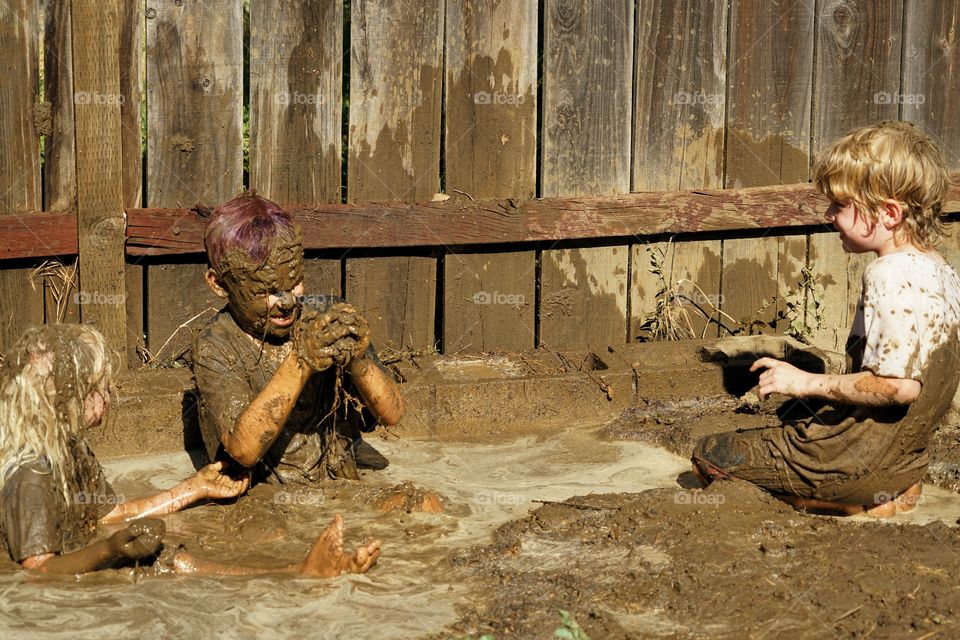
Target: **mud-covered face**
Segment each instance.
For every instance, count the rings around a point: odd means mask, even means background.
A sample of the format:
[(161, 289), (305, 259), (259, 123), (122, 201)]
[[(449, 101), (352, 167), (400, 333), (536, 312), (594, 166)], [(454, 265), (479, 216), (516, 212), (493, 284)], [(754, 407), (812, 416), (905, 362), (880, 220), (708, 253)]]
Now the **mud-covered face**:
[(258, 268), (248, 255), (237, 252), (227, 254), (222, 260), (219, 280), (228, 294), (228, 308), (235, 321), (245, 332), (259, 339), (286, 339), (300, 314), (303, 291), (303, 252), (301, 242), (297, 239), (287, 241), (274, 240), (268, 259)]

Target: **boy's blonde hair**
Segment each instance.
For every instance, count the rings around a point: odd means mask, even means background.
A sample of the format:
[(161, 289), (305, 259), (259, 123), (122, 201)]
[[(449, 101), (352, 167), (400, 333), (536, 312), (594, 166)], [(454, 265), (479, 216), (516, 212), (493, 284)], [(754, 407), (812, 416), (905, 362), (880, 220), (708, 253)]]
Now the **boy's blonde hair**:
[(834, 142), (819, 155), (814, 167), (814, 179), (818, 190), (832, 200), (841, 203), (853, 202), (869, 220), (877, 223), (884, 199), (899, 201), (903, 210), (903, 222), (894, 230), (897, 243), (908, 242), (924, 250), (932, 249), (939, 242), (944, 230), (940, 216), (947, 197), (950, 181), (941, 153), (930, 138), (908, 122), (882, 122), (875, 125), (857, 129)]
[(84, 400), (92, 391), (108, 389), (112, 376), (112, 365), (102, 333), (90, 325), (60, 324), (38, 326), (27, 330), (6, 355), (0, 380), (0, 491), (18, 467), (43, 458), (48, 463), (55, 483), (70, 505), (70, 488), (76, 472), (71, 446), (84, 428)]

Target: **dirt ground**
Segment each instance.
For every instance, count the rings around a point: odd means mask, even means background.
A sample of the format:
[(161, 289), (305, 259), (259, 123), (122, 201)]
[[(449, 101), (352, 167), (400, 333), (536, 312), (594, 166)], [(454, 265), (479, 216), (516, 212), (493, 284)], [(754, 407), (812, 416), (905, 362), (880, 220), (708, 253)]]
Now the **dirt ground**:
[[(960, 571), (960, 538), (958, 530), (939, 519), (922, 526), (901, 517), (879, 522), (862, 517), (846, 520), (797, 512), (751, 485), (738, 481), (722, 481), (701, 492), (691, 474), (680, 474), (676, 489), (656, 489), (634, 494), (585, 495), (542, 507), (496, 530), (492, 543), (457, 553), (441, 566), (478, 588), (480, 595), (448, 631), (455, 637), (548, 638), (560, 626), (559, 609), (568, 610), (590, 638), (951, 638), (960, 635), (960, 592), (954, 578)], [(658, 401), (632, 408), (595, 433), (600, 440), (641, 441), (687, 456), (695, 439), (706, 432), (777, 423), (784, 406), (772, 399), (760, 404), (723, 396), (675, 401)], [(942, 429), (935, 444), (931, 481), (954, 491), (960, 486), (958, 427), (953, 420)]]

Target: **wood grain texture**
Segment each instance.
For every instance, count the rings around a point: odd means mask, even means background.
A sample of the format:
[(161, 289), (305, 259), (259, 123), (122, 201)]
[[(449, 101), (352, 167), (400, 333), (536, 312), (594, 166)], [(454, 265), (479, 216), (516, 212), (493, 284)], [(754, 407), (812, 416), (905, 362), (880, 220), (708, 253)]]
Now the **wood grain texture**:
[[(732, 0), (730, 21), (729, 100), (727, 112), (726, 187), (744, 187), (801, 182), (807, 180), (810, 155), (811, 102), (814, 35), (814, 4), (803, 0)], [(832, 117), (833, 113), (825, 113), (823, 117)]]
[[(36, 0), (14, 0), (0, 3), (0, 212), (36, 211), (42, 207), (40, 172), (39, 139), (35, 121), (35, 105), (39, 98), (37, 78), (38, 71), (37, 24), (38, 8)], [(5, 350), (32, 324), (43, 322), (43, 293), (30, 287), (30, 268), (0, 270), (0, 349)], [(31, 239), (42, 246), (43, 236)]]
[(632, 190), (639, 191), (709, 187), (717, 188), (723, 185), (727, 13), (726, 2), (719, 0), (683, 0), (676, 2), (641, 0), (637, 8), (634, 129)]
[(281, 204), (340, 202), (341, 144), (343, 3), (332, 0), (294, 0), (282, 2), (252, 2), (250, 10), (250, 183), (260, 194)]
[[(775, 301), (779, 288), (779, 271), (778, 266), (780, 246), (779, 238), (775, 236), (764, 236), (723, 240), (721, 295), (717, 301), (709, 300), (705, 301), (718, 306), (737, 323), (733, 323), (729, 318), (722, 318), (722, 328), (732, 332), (742, 327), (748, 327), (755, 321), (766, 325), (756, 325), (758, 330), (764, 333), (772, 332), (777, 308)], [(769, 303), (766, 309), (762, 311), (765, 303)]]
[[(348, 166), (348, 201), (363, 202), (372, 200), (427, 201), (439, 188), (444, 2), (440, 0), (414, 4), (399, 0), (351, 2), (350, 116)], [(436, 303), (436, 257), (419, 255), (406, 257), (348, 258), (346, 263), (348, 300), (369, 313), (373, 338), (379, 347), (426, 349), (435, 347)], [(376, 224), (369, 226), (369, 232), (378, 233)]]
[[(631, 119), (634, 31), (634, 3), (579, 3), (568, 0), (547, 0), (544, 5), (544, 56), (541, 195), (550, 196), (628, 192), (630, 184)], [(627, 333), (627, 272), (629, 261), (629, 246), (544, 250), (541, 255), (541, 289), (540, 342), (557, 349), (623, 343)]]
[(813, 102), (814, 108), (812, 146), (815, 155), (836, 138), (859, 126), (869, 125), (881, 120), (897, 120), (899, 112), (896, 95), (900, 92), (901, 27), (903, 8), (902, 0), (875, 2), (871, 0), (825, 0), (818, 4), (816, 40), (817, 53), (814, 74)]
[[(849, 314), (848, 300), (851, 287), (847, 270), (848, 257), (834, 233), (820, 233), (810, 235), (809, 246), (808, 265), (819, 283), (823, 285), (823, 294), (819, 297), (822, 308), (822, 325), (813, 331), (811, 338), (814, 345), (827, 349), (843, 351), (851, 324), (852, 318)], [(813, 328), (815, 324), (812, 295), (808, 295), (807, 306), (807, 324)]]
[(120, 69), (120, 37), (122, 14), (121, 1), (77, 0), (73, 3), (72, 29), (74, 42), (89, 39), (89, 44), (76, 50), (73, 58), (75, 105), (77, 208), (81, 293), (81, 317), (83, 322), (96, 325), (103, 334), (110, 349), (118, 353), (125, 367), (127, 351), (126, 293), (124, 251), (125, 229), (123, 202)]
[[(465, 3), (459, 0), (446, 0), (446, 102), (445, 191), (453, 198), (533, 197), (535, 193), (537, 45), (538, 9), (536, 2)], [(444, 261), (443, 346), (446, 353), (528, 349), (534, 346), (535, 251), (487, 253), (456, 252), (447, 254)]]
[(45, 102), (49, 103), (51, 119), (44, 145), (44, 210), (49, 211), (76, 211), (75, 144), (71, 1), (47, 2), (45, 17), (44, 54), (44, 92)]
[(905, 12), (904, 39), (904, 67), (902, 71), (902, 93), (901, 118), (915, 123), (937, 142), (949, 169), (954, 170), (960, 169), (960, 121), (957, 116), (960, 111), (960, 47), (957, 42), (960, 25), (960, 0), (907, 0)]
[[(198, 202), (213, 206), (235, 195), (242, 186), (242, 4), (241, 0), (215, 0), (211, 2), (148, 2), (146, 10), (147, 36), (148, 161), (147, 202), (152, 206), (191, 206)], [(167, 347), (168, 353), (177, 353), (189, 347), (190, 331), (178, 330), (179, 325), (211, 306), (222, 306), (202, 281), (203, 263), (152, 265), (147, 266), (147, 317), (148, 347), (154, 352), (176, 331), (177, 335)], [(162, 234), (175, 237), (176, 220), (170, 220)]]
[(721, 240), (711, 241), (687, 241), (675, 242), (671, 277), (677, 292), (690, 302), (681, 305), (689, 317), (696, 337), (718, 337), (721, 317), (716, 308), (720, 301), (713, 292), (720, 291), (722, 265), (721, 260)]

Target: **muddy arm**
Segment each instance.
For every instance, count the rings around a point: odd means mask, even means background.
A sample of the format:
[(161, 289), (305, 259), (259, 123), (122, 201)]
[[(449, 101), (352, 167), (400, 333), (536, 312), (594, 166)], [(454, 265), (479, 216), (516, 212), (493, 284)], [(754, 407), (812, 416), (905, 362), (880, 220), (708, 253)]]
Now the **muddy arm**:
[(803, 371), (785, 362), (769, 358), (761, 358), (752, 365), (751, 371), (766, 369), (761, 373), (759, 388), (761, 399), (772, 393), (779, 393), (798, 398), (820, 398), (849, 404), (867, 406), (886, 406), (912, 403), (919, 395), (922, 384), (916, 380), (878, 376), (870, 371), (848, 374), (816, 374)]
[(116, 532), (108, 538), (94, 543), (82, 549), (64, 555), (49, 553), (31, 556), (21, 561), (23, 568), (49, 573), (70, 574), (80, 574), (110, 567), (124, 560), (139, 559), (153, 555), (159, 550), (162, 536), (165, 530), (163, 522), (158, 520), (143, 520), (132, 524), (128, 527)]
[(390, 375), (368, 357), (355, 357), (349, 364), (348, 372), (358, 392), (366, 405), (383, 425), (392, 426), (399, 422), (405, 411), (405, 406), (398, 384), (392, 379)]
[(235, 478), (223, 472), (223, 462), (217, 462), (205, 466), (193, 476), (170, 489), (150, 497), (118, 504), (100, 521), (106, 523), (111, 523), (149, 516), (163, 515), (179, 511), (204, 499), (222, 499), (235, 497), (243, 493), (249, 485), (249, 474), (245, 472)]
[(285, 358), (261, 392), (253, 399), (237, 420), (233, 428), (223, 434), (222, 443), (227, 453), (240, 464), (250, 467), (257, 463), (275, 441), (306, 384), (311, 374), (311, 369), (301, 362), (295, 350)]

